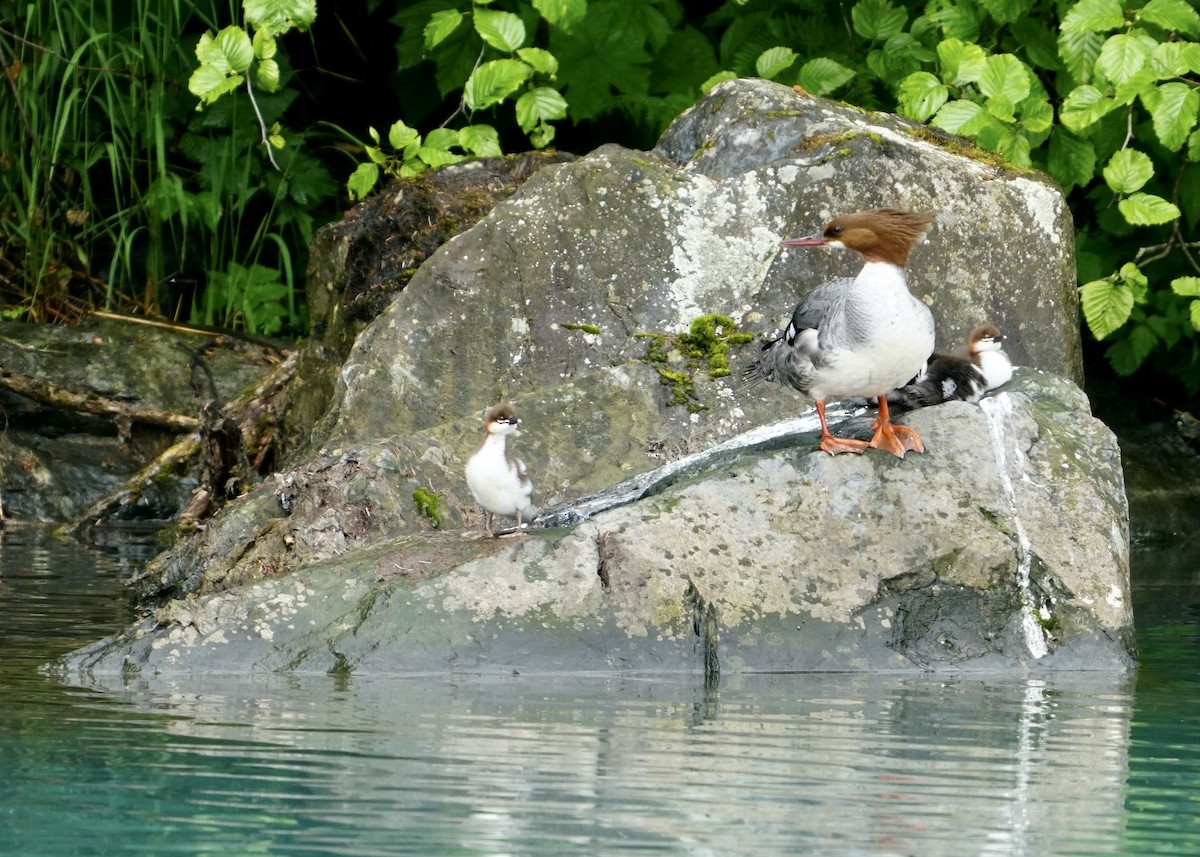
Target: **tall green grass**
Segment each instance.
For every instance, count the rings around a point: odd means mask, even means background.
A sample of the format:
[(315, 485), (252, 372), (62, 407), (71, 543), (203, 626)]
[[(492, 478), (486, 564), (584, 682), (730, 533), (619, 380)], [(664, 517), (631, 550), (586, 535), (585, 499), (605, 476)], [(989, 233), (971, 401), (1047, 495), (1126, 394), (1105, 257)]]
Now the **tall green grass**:
[[(316, 160), (300, 152), (303, 134), (280, 161), (284, 174), (275, 173), (263, 155), (247, 114), (253, 109), (241, 96), (199, 113), (186, 84), (195, 63), (194, 47), (201, 33), (240, 20), (237, 0), (112, 0), (89, 3), (19, 3), (0, 1), (0, 65), (5, 70), (0, 108), (0, 300), (6, 314), (38, 321), (68, 319), (90, 308), (120, 309), (269, 334), (299, 330), (303, 322), (295, 275), (320, 216), (316, 212), (336, 201), (334, 183)], [(278, 121), (294, 95), (285, 93), (260, 100), (268, 122)]]

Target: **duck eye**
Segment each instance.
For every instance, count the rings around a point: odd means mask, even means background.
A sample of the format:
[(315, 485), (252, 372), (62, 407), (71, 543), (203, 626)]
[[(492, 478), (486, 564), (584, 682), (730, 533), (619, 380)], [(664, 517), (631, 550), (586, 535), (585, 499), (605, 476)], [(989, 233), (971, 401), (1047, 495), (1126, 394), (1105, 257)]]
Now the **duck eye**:
[(827, 230), (826, 235), (831, 237), (835, 237), (841, 234), (843, 230), (841, 226), (832, 226)]

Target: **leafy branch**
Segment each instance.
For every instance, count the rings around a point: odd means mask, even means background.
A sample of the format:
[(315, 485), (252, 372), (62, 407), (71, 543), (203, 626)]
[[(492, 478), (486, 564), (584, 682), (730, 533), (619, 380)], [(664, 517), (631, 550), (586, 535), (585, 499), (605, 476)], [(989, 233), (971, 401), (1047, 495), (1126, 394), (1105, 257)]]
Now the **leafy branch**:
[(254, 29), (253, 37), (242, 27), (230, 25), (215, 34), (208, 30), (200, 39), (195, 50), (199, 65), (189, 79), (188, 90), (200, 99), (197, 110), (213, 103), (244, 85), (260, 129), (262, 145), (272, 166), (282, 173), (274, 155), (274, 149), (281, 149), (286, 144), (278, 123), (268, 127), (263, 117), (249, 72), (254, 67), (254, 81), (267, 92), (275, 92), (280, 84), (280, 68), (276, 59), (277, 47), (276, 39), (293, 29), (306, 30), (316, 18), (315, 0), (244, 0), (243, 6), (247, 25)]
[[(448, 127), (459, 115), (471, 119), (479, 113), (496, 107), (519, 93), (514, 106), (516, 122), (537, 150), (550, 144), (556, 133), (551, 122), (566, 117), (568, 104), (560, 92), (551, 86), (559, 67), (557, 59), (546, 49), (527, 45), (529, 38), (524, 20), (516, 13), (486, 8), (493, 0), (474, 0), (466, 12), (453, 8), (434, 11), (423, 26), (423, 48), (427, 55), (455, 39), (477, 48), (476, 60), (462, 86), (457, 106), (438, 128), (423, 136), (400, 119), (391, 126), (386, 137), (390, 151), (385, 150), (376, 128), (367, 129), (374, 145), (362, 145), (369, 161), (359, 164), (346, 184), (353, 200), (369, 195), (384, 174), (407, 178), (428, 169), (455, 163), (468, 156), (484, 157), (502, 155), (498, 131), (490, 124), (469, 124), (458, 130)], [(586, 4), (585, 0), (561, 2), (538, 2), (534, 4), (548, 23), (562, 23)]]

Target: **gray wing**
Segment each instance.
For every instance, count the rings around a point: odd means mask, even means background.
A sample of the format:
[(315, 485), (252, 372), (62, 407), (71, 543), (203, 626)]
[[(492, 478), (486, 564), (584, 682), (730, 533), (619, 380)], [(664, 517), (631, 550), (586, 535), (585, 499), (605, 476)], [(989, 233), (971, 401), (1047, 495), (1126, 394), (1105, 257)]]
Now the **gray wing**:
[(806, 329), (820, 329), (823, 320), (833, 306), (844, 300), (849, 288), (855, 280), (849, 278), (838, 278), (827, 282), (819, 286), (801, 300), (794, 310), (789, 329), (784, 333), (784, 338), (793, 339), (797, 333)]
[(783, 336), (767, 344), (759, 358), (746, 369), (744, 379), (751, 386), (762, 381), (768, 381), (785, 385), (802, 392), (807, 392), (811, 384), (814, 371), (814, 364), (811, 356), (805, 349), (791, 345)]

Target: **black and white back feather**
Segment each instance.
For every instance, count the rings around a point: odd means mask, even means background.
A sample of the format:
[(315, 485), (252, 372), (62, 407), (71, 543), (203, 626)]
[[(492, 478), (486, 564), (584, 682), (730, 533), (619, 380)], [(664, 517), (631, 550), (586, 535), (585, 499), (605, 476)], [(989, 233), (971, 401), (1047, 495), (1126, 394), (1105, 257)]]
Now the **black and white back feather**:
[(973, 330), (969, 341), (968, 354), (933, 354), (923, 372), (907, 385), (888, 394), (889, 405), (912, 409), (940, 404), (949, 401), (976, 402), (987, 392), (1004, 384), (1012, 378), (1012, 363), (1002, 349), (1003, 337), (998, 329), (991, 325), (981, 325)]

